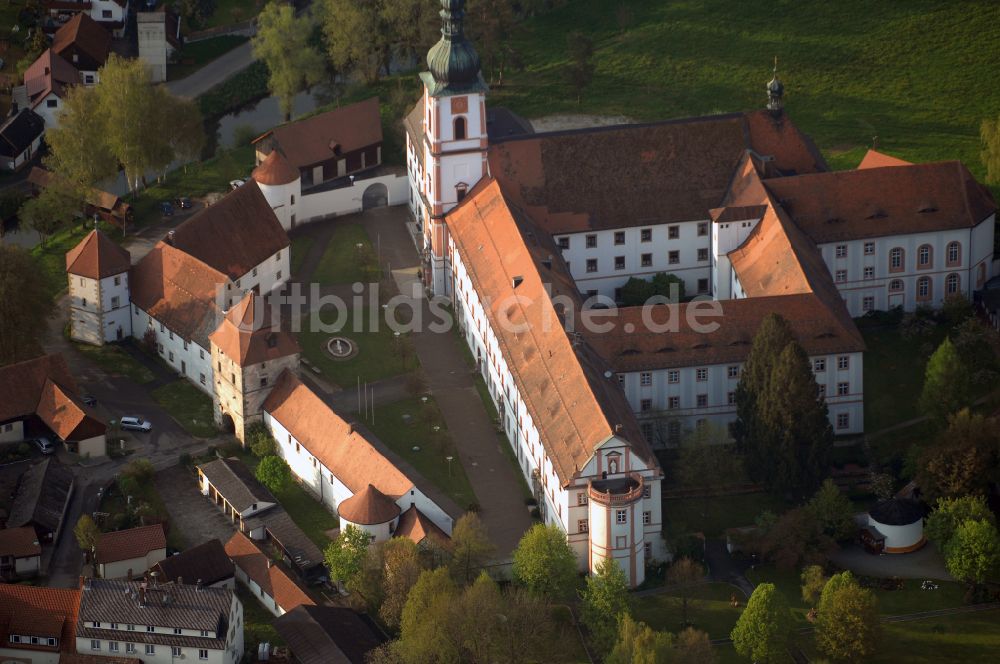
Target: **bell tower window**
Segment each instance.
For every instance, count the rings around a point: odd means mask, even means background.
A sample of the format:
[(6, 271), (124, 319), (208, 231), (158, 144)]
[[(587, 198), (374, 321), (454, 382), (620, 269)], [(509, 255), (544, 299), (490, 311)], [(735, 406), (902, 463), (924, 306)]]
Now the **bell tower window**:
[(466, 129), (466, 119), (461, 116), (455, 118), (454, 123), (454, 140), (461, 140), (465, 139), (467, 134)]
[(465, 197), (467, 193), (468, 189), (468, 185), (464, 183), (460, 183), (456, 185), (456, 198), (457, 202), (461, 202)]

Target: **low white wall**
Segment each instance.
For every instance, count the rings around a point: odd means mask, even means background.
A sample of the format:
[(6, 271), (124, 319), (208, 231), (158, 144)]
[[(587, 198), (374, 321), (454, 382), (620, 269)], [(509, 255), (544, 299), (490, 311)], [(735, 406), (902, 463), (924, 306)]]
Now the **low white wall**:
[(376, 177), (357, 180), (352, 186), (313, 193), (303, 193), (299, 204), (297, 223), (305, 223), (322, 218), (354, 213), (362, 211), (362, 201), (364, 192), (370, 187), (377, 184), (386, 185), (389, 206), (400, 205), (408, 202), (409, 188), (407, 175), (385, 175)]

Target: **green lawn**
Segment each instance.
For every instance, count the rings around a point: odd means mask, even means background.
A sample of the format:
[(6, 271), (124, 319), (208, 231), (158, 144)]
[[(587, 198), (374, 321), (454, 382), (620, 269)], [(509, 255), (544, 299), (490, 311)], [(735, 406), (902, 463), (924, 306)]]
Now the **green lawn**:
[(325, 285), (334, 284), (350, 284), (356, 282), (372, 282), (378, 280), (378, 269), (373, 263), (374, 255), (371, 241), (361, 224), (350, 223), (337, 225), (315, 271), (311, 276), (311, 281)]
[[(357, 313), (349, 312), (340, 322), (336, 313), (332, 311), (323, 312), (322, 322), (332, 325), (341, 322), (341, 328), (335, 332), (312, 331), (307, 319), (303, 321), (303, 329), (297, 336), (304, 358), (320, 369), (322, 377), (347, 389), (354, 389), (358, 380), (370, 382), (408, 372), (417, 368), (419, 361), (405, 337), (398, 341), (394, 334), (383, 321), (379, 321), (377, 330), (372, 332), (367, 308)], [(331, 336), (343, 336), (358, 343), (358, 354), (349, 360), (336, 361), (326, 352), (326, 343)], [(359, 332), (354, 331), (355, 318), (365, 331)]]
[[(279, 503), (287, 512), (292, 519), (313, 542), (323, 551), (331, 541), (325, 532), (339, 527), (339, 520), (320, 503), (308, 490), (298, 483), (294, 481), (282, 490), (272, 492)], [(246, 452), (242, 452), (238, 455), (251, 470), (255, 470), (260, 459)]]
[[(734, 593), (743, 607), (746, 601), (741, 591), (733, 586), (722, 583), (707, 583), (690, 588), (688, 618), (696, 629), (707, 632), (710, 639), (728, 638), (742, 609), (732, 607), (730, 601)], [(633, 616), (656, 630), (677, 632), (683, 629), (683, 616), (680, 597), (675, 589), (664, 593), (635, 598)]]
[(265, 4), (265, 0), (216, 0), (214, 12), (203, 21), (194, 26), (197, 31), (242, 22), (256, 17)]
[(172, 201), (180, 196), (199, 197), (213, 192), (226, 193), (230, 188), (228, 183), (234, 179), (246, 179), (254, 167), (254, 154), (252, 146), (244, 146), (221, 152), (215, 157), (204, 161), (191, 163), (172, 172), (159, 182), (154, 182), (137, 196), (134, 208), (136, 222), (141, 225), (162, 220), (159, 206), (161, 201)]
[(169, 64), (167, 74), (169, 80), (179, 79), (188, 76), (213, 60), (248, 41), (248, 37), (237, 35), (223, 35), (184, 45), (177, 57), (176, 64)]
[[(453, 499), (458, 506), (465, 508), (477, 501), (437, 405), (431, 397), (425, 404), (420, 398), (411, 398), (375, 408), (375, 421), (366, 423), (384, 443), (409, 463), (424, 477)], [(449, 466), (446, 456), (455, 457)], [(410, 415), (409, 423), (404, 421), (403, 415)], [(419, 451), (412, 450), (414, 446), (419, 447)]]
[(139, 384), (145, 384), (151, 382), (154, 378), (154, 374), (125, 351), (118, 345), (110, 344), (99, 347), (81, 343), (74, 343), (75, 348), (82, 354), (110, 374), (124, 376)]
[[(507, 106), (531, 118), (556, 113), (622, 114), (644, 121), (716, 112), (762, 108), (774, 56), (779, 56), (779, 71), (786, 87), (786, 109), (797, 124), (813, 137), (836, 168), (854, 167), (875, 135), (884, 150), (913, 161), (961, 159), (980, 177), (978, 126), (984, 117), (996, 116), (1000, 103), (1000, 87), (980, 84), (994, 78), (994, 59), (987, 56), (1000, 50), (1000, 25), (993, 0), (882, 2), (843, 0), (839, 2), (757, 3), (728, 0), (698, 0), (680, 3), (626, 3), (633, 18), (623, 26), (619, 21), (620, 0), (578, 0), (526, 22), (510, 44), (526, 66), (520, 71), (506, 68), (502, 88), (491, 92), (490, 104)], [(594, 78), (578, 102), (565, 73), (568, 62), (566, 35), (578, 29), (593, 39), (596, 50)]]
[(181, 378), (175, 381), (162, 386), (152, 391), (152, 395), (190, 435), (201, 438), (208, 438), (216, 435), (217, 431), (214, 421), (212, 399), (185, 379)]
[(890, 663), (906, 662), (910, 664), (936, 664), (942, 662), (995, 662), (1000, 651), (1000, 610), (953, 615), (903, 623), (884, 624), (880, 649), (871, 661)]
[(308, 235), (298, 235), (291, 240), (291, 248), (290, 265), (292, 275), (297, 275), (303, 264), (310, 250), (315, 244), (314, 238)]
[(666, 531), (671, 534), (681, 534), (689, 532), (704, 532), (707, 537), (717, 537), (722, 535), (726, 529), (753, 525), (757, 516), (765, 510), (770, 510), (779, 515), (789, 508), (783, 501), (767, 493), (754, 493), (750, 494), (699, 498), (676, 498), (663, 500), (663, 506)]
[(554, 622), (561, 633), (559, 640), (563, 661), (577, 663), (585, 663), (590, 661), (589, 657), (576, 627), (573, 622), (573, 617), (567, 606), (557, 605), (552, 607), (551, 614)]

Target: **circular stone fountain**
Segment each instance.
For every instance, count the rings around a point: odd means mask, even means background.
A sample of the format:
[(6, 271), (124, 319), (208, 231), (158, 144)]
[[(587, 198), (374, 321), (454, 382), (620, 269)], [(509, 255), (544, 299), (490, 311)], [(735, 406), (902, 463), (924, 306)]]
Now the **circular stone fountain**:
[(350, 359), (357, 355), (359, 350), (356, 342), (347, 338), (336, 336), (329, 339), (326, 344), (326, 351), (333, 359), (342, 361)]

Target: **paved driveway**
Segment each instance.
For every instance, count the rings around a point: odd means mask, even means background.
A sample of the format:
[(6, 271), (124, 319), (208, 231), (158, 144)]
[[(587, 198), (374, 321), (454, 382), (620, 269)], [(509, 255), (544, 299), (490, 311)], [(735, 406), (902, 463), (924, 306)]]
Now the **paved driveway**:
[(199, 492), (196, 476), (192, 470), (178, 466), (173, 466), (157, 473), (155, 483), (157, 490), (164, 499), (171, 521), (171, 530), (175, 538), (183, 542), (189, 548), (216, 538), (225, 543), (235, 531), (235, 527), (227, 517), (206, 497)]

